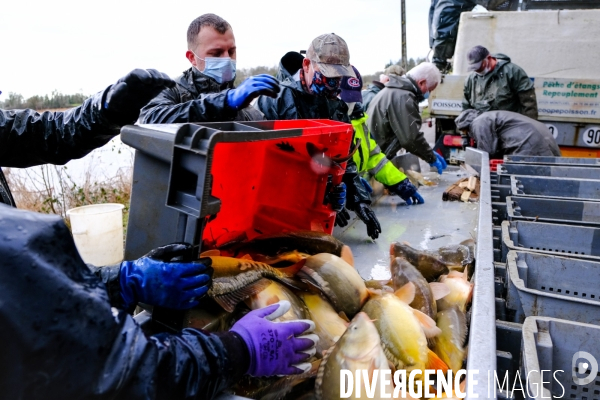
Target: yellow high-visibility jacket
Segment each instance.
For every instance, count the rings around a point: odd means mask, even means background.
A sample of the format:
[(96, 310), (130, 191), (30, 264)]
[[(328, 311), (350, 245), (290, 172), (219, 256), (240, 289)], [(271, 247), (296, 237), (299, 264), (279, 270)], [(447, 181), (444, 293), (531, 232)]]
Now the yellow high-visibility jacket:
[(405, 179), (407, 176), (396, 168), (387, 158), (375, 141), (371, 136), (366, 123), (368, 117), (364, 112), (362, 117), (357, 119), (350, 119), (354, 129), (353, 144), (356, 144), (357, 140), (361, 139), (361, 146), (353, 156), (353, 160), (356, 164), (358, 168), (358, 172), (368, 171), (379, 182), (388, 186), (392, 186)]

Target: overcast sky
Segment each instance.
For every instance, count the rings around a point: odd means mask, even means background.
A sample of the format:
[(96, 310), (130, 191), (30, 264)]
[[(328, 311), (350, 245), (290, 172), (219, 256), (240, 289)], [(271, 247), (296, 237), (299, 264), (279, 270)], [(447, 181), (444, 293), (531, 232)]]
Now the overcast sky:
[[(67, 94), (81, 92), (88, 95), (97, 92), (135, 68), (154, 68), (175, 77), (190, 66), (185, 56), (187, 27), (194, 18), (208, 12), (218, 14), (232, 25), (236, 39), (238, 69), (264, 65), (277, 65), (280, 57), (288, 51), (306, 49), (313, 38), (323, 33), (334, 32), (346, 40), (350, 49), (351, 61), (364, 75), (381, 70), (390, 59), (397, 60), (401, 55), (400, 0), (305, 0), (301, 1), (245, 0), (190, 1), (186, 0), (157, 1), (119, 0), (86, 1), (78, 0), (33, 0), (25, 1), (3, 0), (0, 16), (0, 35), (3, 49), (0, 64), (0, 100), (4, 100), (10, 91), (26, 96), (50, 94), (55, 89)], [(425, 57), (428, 52), (428, 0), (407, 0), (408, 57)]]

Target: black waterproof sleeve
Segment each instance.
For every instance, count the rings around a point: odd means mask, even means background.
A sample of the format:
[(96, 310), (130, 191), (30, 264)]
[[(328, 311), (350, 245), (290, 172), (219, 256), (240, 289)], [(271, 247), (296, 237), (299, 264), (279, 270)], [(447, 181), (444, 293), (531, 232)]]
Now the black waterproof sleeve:
[(227, 91), (207, 94), (202, 94), (196, 99), (183, 102), (177, 87), (164, 90), (141, 110), (139, 122), (144, 124), (169, 123), (206, 122), (231, 121), (234, 120), (238, 112), (227, 106), (226, 101)]
[[(88, 264), (87, 265), (94, 276), (100, 279), (105, 285), (109, 300), (111, 306), (121, 309), (125, 309), (124, 301), (122, 297), (119, 277), (120, 271), (120, 264), (108, 266), (99, 267)], [(129, 312), (134, 310), (125, 310)]]
[(67, 228), (59, 217), (34, 213), (0, 205), (0, 327), (0, 341), (5, 345), (0, 354), (0, 385), (3, 399), (209, 399), (240, 377), (248, 366), (245, 344), (235, 334), (211, 335), (188, 329), (177, 335), (161, 335), (146, 337), (130, 315), (110, 307), (104, 284), (90, 272), (79, 256)]
[(39, 113), (31, 109), (19, 110), (0, 110), (0, 166), (23, 168), (47, 163), (54, 164), (64, 164), (70, 160), (83, 157), (93, 150), (102, 146), (120, 132), (120, 126), (111, 123), (102, 115), (101, 104), (109, 88), (102, 92), (98, 93), (85, 101), (81, 106), (62, 112), (49, 112)]
[(295, 102), (293, 89), (286, 86), (281, 86), (281, 90), (278, 94), (277, 98), (273, 98), (265, 95), (259, 96), (257, 102), (256, 106), (264, 115), (267, 120), (288, 120), (302, 118), (310, 118), (308, 117), (299, 115)]

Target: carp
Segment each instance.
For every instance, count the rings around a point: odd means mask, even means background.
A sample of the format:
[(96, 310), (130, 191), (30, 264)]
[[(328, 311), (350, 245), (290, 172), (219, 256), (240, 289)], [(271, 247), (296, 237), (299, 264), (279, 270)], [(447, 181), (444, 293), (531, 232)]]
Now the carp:
[(365, 286), (369, 289), (370, 289), (374, 291), (379, 291), (393, 293), (394, 291), (393, 287), (393, 283), (391, 279), (386, 281), (387, 280), (380, 280), (370, 279), (372, 280), (365, 281)]
[(407, 244), (395, 242), (391, 244), (390, 248), (391, 262), (397, 257), (405, 259), (419, 270), (425, 279), (429, 282), (436, 280), (440, 276), (449, 272), (449, 268), (447, 263), (440, 259), (439, 255), (426, 251), (421, 251), (413, 248)]
[(306, 258), (310, 256), (310, 254), (299, 252), (296, 250), (292, 250), (294, 251), (287, 252), (273, 256), (267, 256), (260, 254), (251, 255), (251, 258), (256, 261), (264, 263), (270, 265), (274, 265), (282, 263), (295, 264)]
[(305, 287), (302, 283), (294, 280), (293, 277), (302, 267), (304, 261), (287, 268), (276, 269), (267, 264), (245, 259), (217, 256), (211, 256), (212, 266), (214, 271), (212, 285), (207, 294), (212, 298), (228, 312), (232, 312), (236, 305), (247, 298), (261, 291), (271, 284), (270, 279), (276, 280), (297, 289), (304, 289)]
[(445, 310), (439, 312), (437, 316), (437, 327), (441, 329), (442, 333), (435, 338), (434, 352), (448, 365), (451, 370), (455, 372), (461, 369), (466, 352), (464, 346), (467, 333), (467, 324), (465, 314), (461, 311), (455, 305)]
[(411, 307), (424, 313), (435, 321), (437, 310), (436, 300), (437, 300), (450, 293), (448, 287), (442, 283), (434, 282), (428, 283), (420, 272), (410, 263), (404, 259), (398, 257), (393, 260), (391, 265), (392, 281), (394, 291), (398, 290), (411, 281), (415, 286), (415, 295), (414, 299), (410, 304)]
[[(359, 398), (381, 399), (381, 379), (373, 380), (374, 371), (389, 370), (389, 365), (381, 345), (379, 334), (373, 323), (365, 313), (361, 312), (354, 317), (346, 331), (331, 350), (329, 350), (323, 359), (319, 368), (315, 385), (315, 393), (318, 400), (337, 400), (341, 398), (340, 387), (340, 370), (350, 370), (355, 376), (355, 370), (368, 370), (369, 384), (374, 381), (373, 395), (367, 395), (365, 384), (361, 378), (360, 398), (355, 387), (352, 388), (352, 399)], [(393, 391), (391, 381), (384, 389), (385, 393), (391, 395)]]
[(311, 284), (319, 289), (329, 300), (337, 312), (342, 312), (351, 319), (358, 312), (365, 303), (369, 295), (366, 287), (364, 281), (358, 273), (355, 268), (339, 257), (332, 254), (322, 253), (311, 256), (304, 260), (304, 265), (297, 274), (298, 278)]
[(475, 257), (474, 250), (474, 242), (471, 238), (467, 240), (460, 243), (462, 244), (440, 247), (437, 251), (441, 259), (448, 264), (450, 270), (456, 270), (463, 272), (465, 267), (473, 262)]
[(349, 247), (331, 235), (322, 232), (308, 231), (297, 231), (277, 234), (261, 235), (249, 241), (238, 243), (229, 243), (227, 247), (230, 247), (236, 254), (256, 253), (268, 256), (274, 256), (278, 254), (296, 250), (301, 253), (305, 253), (313, 255), (320, 253), (330, 253), (342, 258), (351, 265), (354, 265), (353, 255)]
[(473, 284), (468, 281), (466, 272), (451, 271), (448, 275), (444, 275), (440, 278), (440, 282), (444, 283), (450, 288), (450, 293), (442, 299), (438, 300), (437, 304), (438, 310), (444, 310), (454, 305), (458, 307), (461, 312), (466, 312), (467, 306), (471, 300), (473, 288)]
[(315, 329), (314, 333), (319, 337), (319, 341), (317, 345), (317, 356), (322, 357), (325, 351), (335, 344), (347, 329), (348, 324), (345, 320), (341, 318), (328, 301), (319, 293), (298, 292), (298, 294), (306, 306), (310, 315), (310, 319), (315, 323)]
[(277, 282), (271, 281), (267, 287), (258, 293), (251, 296), (245, 300), (246, 305), (252, 310), (254, 310), (274, 304), (282, 300), (286, 300), (290, 302), (291, 306), (289, 310), (282, 316), (273, 321), (280, 322), (302, 319), (308, 319), (308, 311), (304, 303), (291, 291)]
[(411, 308), (408, 304), (413, 301), (416, 286), (410, 281), (394, 295), (390, 294), (385, 294), (371, 298), (362, 309), (373, 321), (380, 335), (382, 346), (387, 357), (396, 369), (406, 369), (408, 373), (414, 369), (440, 369), (446, 372), (447, 366), (428, 347), (427, 337), (433, 337), (442, 332), (435, 325), (435, 321), (419, 311)]

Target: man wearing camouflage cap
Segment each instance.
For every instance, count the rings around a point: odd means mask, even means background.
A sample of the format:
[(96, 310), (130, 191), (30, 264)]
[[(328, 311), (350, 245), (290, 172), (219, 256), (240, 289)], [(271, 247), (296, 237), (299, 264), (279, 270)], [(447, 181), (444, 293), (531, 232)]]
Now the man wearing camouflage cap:
[(265, 96), (259, 97), (257, 105), (259, 109), (265, 116), (269, 120), (314, 119), (330, 119), (349, 123), (346, 104), (338, 98), (340, 91), (340, 83), (343, 76), (355, 76), (350, 64), (350, 58), (348, 46), (342, 38), (335, 33), (321, 35), (312, 41), (302, 62), (292, 67), (282, 61), (282, 65), (288, 65), (286, 71), (280, 71), (277, 76), (286, 78), (280, 83), (281, 90), (276, 99)]
[(474, 71), (465, 79), (464, 92), (464, 98), (462, 104), (463, 110), (474, 109), (483, 112), (497, 110), (513, 111), (534, 119), (538, 119), (538, 111), (534, 85), (522, 68), (512, 62), (508, 56), (500, 53), (491, 55), (487, 48), (480, 46), (475, 46), (468, 52), (469, 70)]

